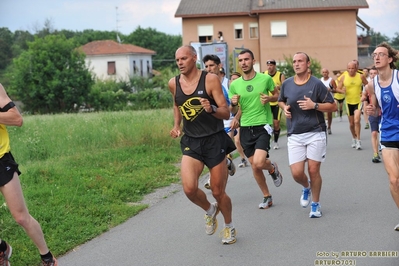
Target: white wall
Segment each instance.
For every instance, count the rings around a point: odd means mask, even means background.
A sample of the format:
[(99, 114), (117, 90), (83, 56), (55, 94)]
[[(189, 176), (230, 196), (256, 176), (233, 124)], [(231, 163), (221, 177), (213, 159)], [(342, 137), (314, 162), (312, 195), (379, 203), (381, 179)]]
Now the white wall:
[[(98, 78), (104, 80), (108, 79), (121, 80), (129, 80), (129, 77), (133, 76), (137, 76), (150, 77), (150, 73), (152, 69), (152, 60), (151, 55), (103, 55), (99, 56), (86, 56), (86, 64), (89, 68), (96, 76)], [(115, 62), (116, 70), (116, 75), (108, 75), (108, 62)], [(136, 61), (136, 66), (137, 70), (136, 74), (133, 74), (133, 61)], [(147, 61), (149, 61), (150, 72), (147, 71)], [(142, 59), (142, 69), (140, 63)]]

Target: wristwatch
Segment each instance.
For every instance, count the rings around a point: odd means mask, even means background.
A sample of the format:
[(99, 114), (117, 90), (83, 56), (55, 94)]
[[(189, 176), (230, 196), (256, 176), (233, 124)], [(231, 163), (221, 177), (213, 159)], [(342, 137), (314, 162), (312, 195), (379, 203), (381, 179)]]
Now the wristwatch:
[(211, 105), (212, 110), (211, 113), (212, 114), (216, 113), (217, 109), (217, 106), (213, 105)]
[(315, 103), (314, 108), (316, 111), (319, 107), (318, 103)]

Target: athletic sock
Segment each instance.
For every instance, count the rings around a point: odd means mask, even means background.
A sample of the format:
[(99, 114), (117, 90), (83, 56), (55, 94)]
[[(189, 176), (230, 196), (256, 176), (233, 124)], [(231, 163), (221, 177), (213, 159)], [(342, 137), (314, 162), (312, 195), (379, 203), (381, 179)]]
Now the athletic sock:
[(215, 205), (211, 204), (209, 209), (205, 212), (207, 212), (207, 215), (212, 216), (215, 212), (216, 211), (214, 206)]
[(5, 252), (7, 248), (7, 244), (6, 243), (4, 240), (1, 240), (0, 245), (0, 251), (1, 251)]
[(274, 132), (274, 142), (276, 142), (277, 144), (278, 141), (281, 129), (277, 130), (274, 130), (273, 134)]
[(40, 255), (42, 260), (45, 261), (51, 261), (53, 258), (53, 256), (51, 252), (50, 251), (46, 254), (42, 255)]
[(232, 221), (231, 223), (227, 224), (225, 224), (225, 227), (232, 228), (234, 228), (234, 225)]

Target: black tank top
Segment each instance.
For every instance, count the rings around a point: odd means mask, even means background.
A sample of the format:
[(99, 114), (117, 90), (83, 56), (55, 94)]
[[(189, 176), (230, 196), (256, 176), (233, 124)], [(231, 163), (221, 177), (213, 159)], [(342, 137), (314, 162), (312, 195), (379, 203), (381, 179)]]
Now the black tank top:
[(196, 89), (191, 95), (187, 95), (182, 91), (179, 80), (180, 80), (180, 75), (176, 76), (175, 80), (176, 82), (176, 86), (175, 101), (179, 109), (183, 119), (183, 132), (188, 136), (196, 138), (209, 136), (224, 130), (223, 120), (215, 118), (212, 114), (206, 112), (200, 103), (200, 98), (205, 98), (209, 100), (211, 105), (216, 105), (215, 101), (207, 94), (205, 87), (205, 80), (207, 72), (202, 71), (200, 79)]

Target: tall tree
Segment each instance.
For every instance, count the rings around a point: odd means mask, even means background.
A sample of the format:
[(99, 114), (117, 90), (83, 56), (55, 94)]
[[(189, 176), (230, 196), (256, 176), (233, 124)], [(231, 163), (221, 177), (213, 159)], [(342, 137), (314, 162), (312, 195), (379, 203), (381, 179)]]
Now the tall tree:
[(21, 54), (18, 58), (14, 60), (14, 66), (11, 73), (13, 77), (11, 81), (10, 88), (14, 93), (24, 104), (24, 110), (34, 113), (49, 113), (68, 112), (72, 111), (75, 105), (79, 106), (87, 100), (87, 96), (93, 83), (91, 75), (85, 64), (85, 55), (76, 49), (73, 40), (67, 40), (65, 36), (61, 35), (49, 35), (43, 38), (36, 37), (34, 41), (29, 43), (29, 49)]
[(153, 68), (156, 69), (166, 68), (167, 67), (176, 68), (174, 57), (176, 49), (182, 45), (182, 39), (181, 35), (170, 35), (163, 33), (157, 31), (157, 30), (150, 28), (144, 29), (139, 26), (136, 30), (126, 37), (126, 42), (149, 49), (153, 50), (157, 53), (153, 58)]
[(0, 70), (4, 70), (8, 65), (11, 61), (13, 56), (12, 53), (13, 35), (11, 31), (7, 28), (0, 28)]

